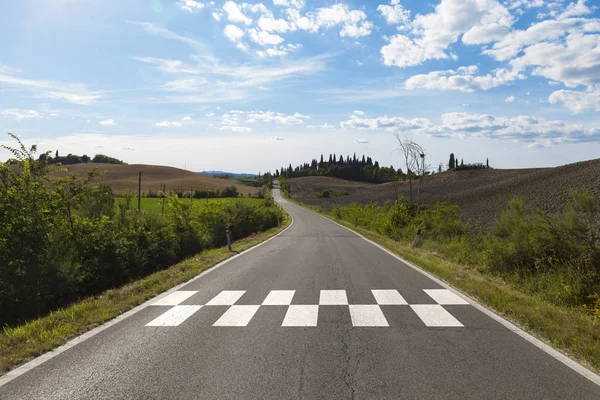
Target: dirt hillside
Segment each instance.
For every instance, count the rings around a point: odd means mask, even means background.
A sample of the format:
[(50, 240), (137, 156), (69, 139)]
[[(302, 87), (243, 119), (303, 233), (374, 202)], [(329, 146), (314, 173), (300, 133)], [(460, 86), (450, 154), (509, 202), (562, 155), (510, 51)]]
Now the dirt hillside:
[(65, 166), (69, 172), (85, 175), (86, 171), (95, 168), (99, 171), (105, 171), (105, 175), (98, 179), (110, 186), (115, 193), (122, 193), (125, 189), (137, 192), (138, 188), (138, 174), (142, 171), (142, 192), (157, 191), (161, 189), (163, 184), (166, 185), (167, 190), (182, 190), (189, 193), (190, 189), (210, 190), (222, 189), (228, 186), (236, 186), (239, 192), (246, 196), (250, 193), (256, 193), (257, 188), (244, 185), (237, 180), (216, 178), (172, 167), (140, 164), (126, 165), (91, 163)]
[[(600, 202), (600, 159), (550, 168), (526, 169), (491, 169), (460, 171), (449, 171), (426, 177), (421, 184), (420, 196), (423, 203), (447, 202), (459, 205), (464, 218), (485, 227), (489, 227), (492, 220), (502, 212), (513, 197), (521, 197), (527, 203), (546, 211), (553, 212), (560, 212), (569, 201), (569, 192), (574, 189), (582, 189), (595, 196)], [(330, 208), (335, 204), (366, 203), (372, 202), (381, 203), (395, 198), (394, 184), (390, 183), (376, 185), (351, 182), (333, 178), (319, 177), (305, 177), (290, 180), (290, 186), (293, 197), (309, 204), (318, 205)], [(396, 185), (397, 193), (408, 196), (410, 192), (408, 181)], [(316, 193), (324, 190), (331, 190), (340, 196), (325, 199), (316, 197)], [(418, 183), (413, 183), (413, 195), (416, 201), (418, 190)], [(349, 195), (339, 195), (346, 191)]]

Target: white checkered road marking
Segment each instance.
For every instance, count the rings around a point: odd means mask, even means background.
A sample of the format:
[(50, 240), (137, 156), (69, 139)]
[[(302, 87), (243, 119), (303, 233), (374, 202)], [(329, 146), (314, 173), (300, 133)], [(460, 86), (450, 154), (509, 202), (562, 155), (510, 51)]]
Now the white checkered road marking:
[(320, 293), (319, 305), (348, 305), (348, 302), (345, 290), (321, 290)]
[(446, 310), (440, 305), (412, 305), (410, 306), (420, 319), (429, 327), (463, 327), (463, 325)]
[(232, 291), (228, 290), (224, 290), (207, 303), (205, 304), (208, 306), (215, 306), (232, 305), (236, 303), (239, 298), (247, 291), (243, 290), (234, 290)]
[[(319, 307), (338, 306), (337, 309), (347, 309), (350, 315), (353, 327), (390, 327), (381, 307), (389, 314), (396, 308), (390, 306), (408, 306), (427, 327), (463, 327), (464, 325), (442, 306), (445, 305), (469, 305), (469, 303), (451, 291), (444, 289), (424, 289), (425, 293), (438, 304), (409, 304), (401, 294), (395, 289), (380, 289), (371, 291), (377, 304), (349, 304), (345, 290), (321, 290), (319, 296), (319, 304), (305, 305), (291, 304), (295, 294), (296, 290), (271, 290), (260, 305), (238, 305), (234, 304), (247, 292), (243, 290), (224, 290), (207, 302), (205, 306), (230, 306), (212, 326), (219, 327), (244, 327), (248, 325), (261, 306), (286, 306), (287, 310), (281, 326), (286, 327), (316, 327), (318, 323)], [(198, 291), (176, 291), (156, 301), (151, 305), (162, 306), (172, 306), (164, 313), (145, 325), (147, 326), (178, 326), (204, 306), (202, 305), (180, 305)]]
[(469, 304), (468, 302), (449, 290), (447, 289), (424, 289), (425, 294), (426, 293), (440, 305), (465, 305)]
[(358, 327), (388, 327), (389, 325), (379, 305), (349, 305), (349, 309), (353, 326)]
[(397, 290), (372, 290), (373, 295), (379, 305), (406, 305), (408, 304), (404, 298), (400, 294)]
[(267, 296), (261, 305), (290, 305), (293, 297), (295, 293), (295, 290), (272, 290)]
[(260, 306), (258, 305), (232, 305), (212, 326), (234, 326), (238, 327), (243, 326), (247, 326), (250, 321), (254, 315), (258, 310)]
[(197, 293), (197, 291), (176, 291), (160, 299), (153, 303), (153, 305), (169, 306), (173, 306), (178, 305), (190, 297)]
[(319, 305), (290, 305), (283, 321), (282, 326), (287, 327), (312, 327), (317, 326)]
[(177, 305), (172, 308), (147, 324), (145, 326), (177, 326), (193, 315), (197, 311), (202, 308), (202, 306), (190, 305)]

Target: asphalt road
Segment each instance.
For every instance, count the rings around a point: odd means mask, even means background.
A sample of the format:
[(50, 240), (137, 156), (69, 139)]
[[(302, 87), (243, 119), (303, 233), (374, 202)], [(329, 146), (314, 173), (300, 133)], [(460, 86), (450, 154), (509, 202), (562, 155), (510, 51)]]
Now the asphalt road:
[(281, 235), (201, 277), (151, 306), (145, 308), (0, 387), (1, 399), (390, 399), (600, 399), (600, 387), (541, 350), (474, 307), (441, 286), (355, 234), (318, 215), (287, 202), (275, 191), (276, 199), (294, 216), (294, 224)]

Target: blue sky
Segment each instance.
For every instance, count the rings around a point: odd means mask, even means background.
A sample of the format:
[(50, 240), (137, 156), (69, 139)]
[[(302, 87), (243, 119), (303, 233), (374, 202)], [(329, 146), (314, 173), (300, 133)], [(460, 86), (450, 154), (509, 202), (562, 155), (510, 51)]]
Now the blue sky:
[[(338, 1), (266, 0), (262, 2), (163, 0), (94, 1), (88, 0), (23, 1), (3, 3), (0, 20), (0, 129), (17, 134), (28, 144), (38, 143), (40, 149), (88, 155), (103, 153), (134, 163), (171, 165), (196, 170), (264, 171), (307, 161), (322, 154), (366, 154), (386, 165), (400, 166), (394, 133), (414, 139), (426, 149), (431, 166), (447, 162), (450, 151), (466, 162), (484, 162), (502, 168), (558, 165), (598, 157), (600, 150), (600, 11), (592, 1), (546, 0)], [(0, 159), (8, 159), (8, 152), (0, 152)], [(6, 135), (0, 143), (11, 144)]]

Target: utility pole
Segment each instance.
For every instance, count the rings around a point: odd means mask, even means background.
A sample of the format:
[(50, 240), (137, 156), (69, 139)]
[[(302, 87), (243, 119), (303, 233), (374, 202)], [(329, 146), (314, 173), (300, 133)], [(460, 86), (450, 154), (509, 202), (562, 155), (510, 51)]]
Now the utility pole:
[(141, 186), (142, 176), (142, 172), (139, 172), (138, 190), (138, 212), (141, 212)]

